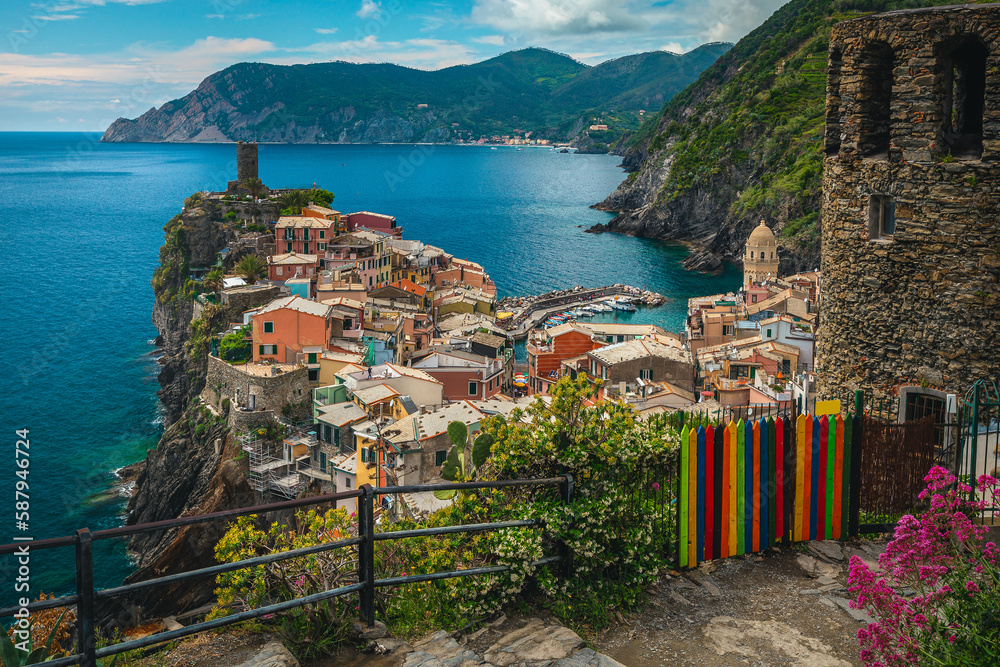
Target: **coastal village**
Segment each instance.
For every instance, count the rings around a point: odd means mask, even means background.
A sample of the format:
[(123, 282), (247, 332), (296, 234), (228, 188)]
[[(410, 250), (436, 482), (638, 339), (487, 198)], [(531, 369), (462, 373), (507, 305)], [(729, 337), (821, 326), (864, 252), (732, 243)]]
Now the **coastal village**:
[[(743, 411), (805, 408), (816, 395), (812, 377), (820, 277), (818, 271), (779, 278), (776, 238), (764, 222), (752, 233), (746, 249), (744, 286), (738, 292), (691, 298), (684, 332), (671, 332), (657, 325), (591, 321), (597, 316), (662, 305), (664, 296), (625, 285), (561, 290), (536, 297), (498, 299), (496, 286), (482, 266), (404, 235), (394, 216), (366, 211), (345, 213), (311, 202), (296, 212), (268, 222), (266, 231), (235, 236), (221, 256), (249, 248), (267, 260), (258, 277), (226, 274), (217, 290), (199, 294), (193, 315), (215, 301), (243, 314), (213, 341), (202, 404), (225, 411), (248, 456), (251, 486), (262, 494), (290, 498), (307, 490), (321, 492), (442, 482), (442, 469), (453, 444), (447, 433), (449, 423), (462, 422), (474, 436), (484, 418), (523, 410), (565, 376), (599, 384), (595, 398), (626, 402), (640, 418), (679, 410), (708, 412), (719, 418)], [(223, 202), (281, 194), (245, 194), (245, 183), (257, 182), (257, 145), (238, 144), (239, 175), (227, 191), (203, 195)], [(403, 494), (395, 510), (418, 514), (438, 508), (442, 502), (424, 494)], [(285, 428), (280, 442), (257, 424), (276, 419)]]

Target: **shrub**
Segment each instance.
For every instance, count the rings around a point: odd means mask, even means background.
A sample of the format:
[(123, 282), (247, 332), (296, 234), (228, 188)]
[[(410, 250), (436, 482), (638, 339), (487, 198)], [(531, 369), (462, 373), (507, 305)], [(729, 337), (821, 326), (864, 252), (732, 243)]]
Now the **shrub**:
[(1000, 587), (1000, 551), (995, 543), (983, 540), (987, 529), (971, 519), (988, 507), (997, 508), (997, 480), (983, 474), (977, 483), (979, 500), (965, 500), (973, 490), (945, 469), (935, 466), (926, 477), (927, 487), (919, 496), (930, 503), (930, 508), (920, 516), (904, 515), (899, 521), (893, 539), (878, 560), (878, 571), (873, 571), (859, 556), (850, 558), (849, 591), (858, 594), (851, 607), (868, 610), (876, 621), (857, 632), (863, 664), (886, 666), (920, 664), (979, 666), (996, 665), (1000, 656)]

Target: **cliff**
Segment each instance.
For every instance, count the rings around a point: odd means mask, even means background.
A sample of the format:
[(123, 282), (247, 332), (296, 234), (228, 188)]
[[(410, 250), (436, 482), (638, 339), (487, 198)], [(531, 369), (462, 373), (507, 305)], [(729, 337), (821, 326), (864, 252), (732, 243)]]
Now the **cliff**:
[(749, 234), (762, 218), (777, 232), (784, 273), (819, 267), (820, 222), (829, 30), (838, 20), (884, 9), (947, 3), (886, 0), (792, 0), (739, 42), (641, 128), (614, 148), (623, 156), (623, 166), (632, 173), (597, 208), (619, 213), (607, 226), (608, 230), (632, 235), (686, 241), (717, 256), (738, 260)]
[(191, 94), (150, 110), (135, 119), (118, 119), (105, 131), (102, 142), (209, 142), (246, 141), (303, 143), (447, 142), (532, 132), (532, 138), (567, 140), (579, 137), (593, 124), (607, 124), (608, 129), (588, 143), (610, 144), (625, 131), (638, 128), (641, 110), (657, 108), (692, 81), (732, 45), (716, 43), (704, 45), (684, 55), (656, 52), (623, 57), (591, 67), (563, 55), (537, 48), (510, 52), (479, 63), (426, 72), (389, 64), (356, 64), (341, 62), (286, 66), (243, 62), (209, 76)]
[[(251, 505), (256, 499), (245, 479), (244, 465), (234, 459), (240, 451), (229, 432), (224, 410), (199, 404), (198, 396), (205, 384), (209, 336), (238, 315), (218, 306), (195, 304), (189, 267), (211, 266), (232, 234), (226, 214), (233, 207), (253, 206), (203, 201), (197, 194), (186, 200), (184, 210), (164, 227), (165, 240), (152, 282), (155, 296), (153, 320), (159, 332), (163, 353), (159, 395), (165, 409), (165, 430), (156, 448), (148, 452), (136, 479), (136, 490), (128, 502), (126, 524), (133, 525)], [(127, 544), (138, 568), (126, 581), (131, 582), (214, 564), (214, 546), (227, 526), (222, 522), (134, 535)], [(214, 581), (208, 578), (142, 591), (119, 601), (120, 607), (105, 609), (104, 622), (126, 624), (134, 620), (159, 617), (202, 604), (212, 596)], [(265, 203), (253, 208), (258, 218), (276, 219), (277, 204)]]

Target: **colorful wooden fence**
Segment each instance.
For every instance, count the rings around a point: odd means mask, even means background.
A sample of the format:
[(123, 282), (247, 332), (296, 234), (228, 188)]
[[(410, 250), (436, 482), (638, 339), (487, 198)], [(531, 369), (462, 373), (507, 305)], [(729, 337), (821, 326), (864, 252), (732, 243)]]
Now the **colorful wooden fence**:
[(681, 436), (678, 537), (680, 567), (693, 567), (703, 561), (765, 550), (775, 544), (847, 537), (852, 461), (857, 460), (854, 442), (860, 426), (852, 415), (818, 416), (803, 414), (796, 418), (770, 417), (753, 421), (683, 428)]

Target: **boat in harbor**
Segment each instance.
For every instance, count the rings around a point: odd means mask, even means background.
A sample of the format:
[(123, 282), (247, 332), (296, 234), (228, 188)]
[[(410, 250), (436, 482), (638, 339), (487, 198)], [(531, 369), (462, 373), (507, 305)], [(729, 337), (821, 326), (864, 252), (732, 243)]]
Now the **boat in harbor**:
[(615, 310), (626, 312), (632, 312), (636, 311), (636, 307), (633, 305), (620, 299), (615, 300), (610, 302), (610, 306)]
[(611, 312), (613, 309), (608, 305), (601, 303), (593, 303), (588, 308), (597, 313), (604, 313)]

